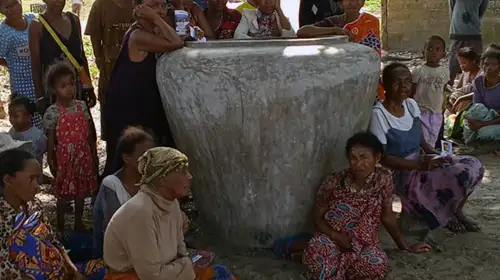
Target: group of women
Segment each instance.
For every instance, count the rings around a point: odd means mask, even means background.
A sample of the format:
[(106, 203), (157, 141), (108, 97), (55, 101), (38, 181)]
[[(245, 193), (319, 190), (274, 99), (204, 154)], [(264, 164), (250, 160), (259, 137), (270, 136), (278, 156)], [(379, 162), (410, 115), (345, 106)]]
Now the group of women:
[(222, 265), (210, 266), (212, 259), (207, 262), (202, 254), (200, 260), (187, 249), (184, 239), (186, 227), (186, 218), (179, 206), (178, 198), (186, 196), (189, 190), (191, 177), (188, 171), (188, 158), (176, 149), (165, 147), (154, 147), (153, 137), (139, 128), (128, 128), (120, 142), (120, 153), (125, 167), (113, 178), (107, 177), (99, 195), (94, 212), (94, 224), (97, 235), (105, 233), (98, 242), (103, 250), (103, 259), (90, 260), (83, 263), (73, 263), (64, 247), (59, 243), (46, 216), (46, 210), (34, 196), (38, 191), (39, 163), (31, 153), (29, 143), (14, 141), (8, 143), (0, 151), (0, 227), (0, 256), (1, 260), (0, 273), (1, 279), (44, 279), (137, 280), (141, 279), (210, 280), (231, 280), (235, 278)]

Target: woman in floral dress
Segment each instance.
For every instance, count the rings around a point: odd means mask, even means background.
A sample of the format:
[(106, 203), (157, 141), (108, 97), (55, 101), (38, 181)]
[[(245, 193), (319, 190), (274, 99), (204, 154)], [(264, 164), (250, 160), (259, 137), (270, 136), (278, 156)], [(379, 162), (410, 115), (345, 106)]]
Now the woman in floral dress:
[(37, 160), (30, 152), (18, 148), (0, 151), (0, 259), (0, 280), (19, 280), (23, 279), (44, 280), (50, 279), (97, 280), (103, 280), (105, 273), (105, 263), (101, 260), (93, 260), (79, 264), (74, 264), (70, 259), (65, 249), (57, 240), (40, 202), (34, 197), (38, 190), (37, 179), (40, 175), (40, 166)]
[(393, 180), (391, 171), (381, 167), (376, 167), (383, 154), (383, 147), (379, 140), (371, 133), (364, 132), (355, 135), (348, 140), (346, 150), (349, 162), (349, 168), (331, 175), (322, 184), (317, 192), (315, 212), (315, 223), (318, 231), (310, 241), (303, 254), (303, 263), (308, 265), (311, 279), (326, 280), (365, 279), (382, 279), (387, 271), (387, 257), (381, 246), (379, 236), (381, 222), (393, 238), (399, 249), (408, 251), (412, 253), (422, 253), (430, 250), (430, 246), (424, 243), (416, 244), (411, 246), (406, 243), (403, 236), (396, 223), (396, 216), (392, 209)]

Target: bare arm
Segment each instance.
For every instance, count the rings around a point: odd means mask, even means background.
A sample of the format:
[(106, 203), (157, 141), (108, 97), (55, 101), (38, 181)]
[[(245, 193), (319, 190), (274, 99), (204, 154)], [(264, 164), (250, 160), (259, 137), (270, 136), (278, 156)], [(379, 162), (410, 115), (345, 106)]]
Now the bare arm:
[(0, 58), (0, 66), (4, 67), (8, 67), (8, 65), (5, 59), (4, 58)]
[(392, 210), (392, 198), (388, 198), (384, 203), (381, 216), (381, 221), (384, 226), (396, 244), (399, 249), (404, 250), (409, 250), (407, 245), (404, 237), (398, 225), (396, 215)]
[(29, 46), (31, 58), (32, 66), (32, 73), (33, 81), (35, 89), (36, 97), (39, 98), (43, 97), (43, 92), (44, 92), (43, 88), (42, 77), (42, 69), (40, 57), (40, 41), (41, 37), (42, 25), (37, 20), (33, 20), (30, 25), (29, 32)]
[(75, 22), (77, 22), (78, 26), (80, 41), (81, 49), (83, 57), (83, 67), (87, 73), (91, 83), (91, 80), (89, 68), (87, 59), (84, 48), (83, 44), (83, 40), (81, 26), (79, 17), (74, 14), (70, 14), (75, 17)]
[(100, 71), (102, 68), (102, 63), (104, 63), (104, 58), (102, 30), (101, 13), (100, 0), (93, 3), (86, 26), (85, 35), (89, 35), (91, 40), (93, 50), (97, 67)]
[(297, 37), (302, 38), (310, 38), (327, 36), (332, 35), (347, 35), (346, 31), (342, 28), (338, 27), (320, 27), (313, 25), (306, 25), (298, 29), (297, 33)]
[(130, 44), (137, 50), (145, 52), (154, 52), (158, 53), (169, 52), (182, 48), (184, 46), (184, 42), (168, 24), (162, 19), (158, 16), (155, 22), (155, 26), (158, 28), (160, 36), (141, 30), (135, 30), (131, 35), (130, 40)]
[(203, 10), (197, 5), (195, 5), (192, 10), (197, 20), (197, 25), (203, 30), (204, 34), (204, 36), (208, 39), (215, 39), (215, 35), (207, 19), (204, 14)]

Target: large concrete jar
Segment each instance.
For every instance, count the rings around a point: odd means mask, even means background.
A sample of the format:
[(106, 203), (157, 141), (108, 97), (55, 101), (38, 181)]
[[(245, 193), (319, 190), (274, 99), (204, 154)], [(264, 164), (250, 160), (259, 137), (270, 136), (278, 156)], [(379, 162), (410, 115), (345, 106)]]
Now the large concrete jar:
[(326, 175), (346, 166), (344, 147), (348, 138), (356, 132), (366, 129), (368, 126), (380, 71), (380, 56), (372, 49), (358, 44), (348, 43), (344, 37), (304, 40), (240, 41), (224, 41), (201, 44), (194, 43), (185, 48), (163, 56), (158, 62), (157, 77), (164, 106), (178, 147), (190, 157), (190, 170), (194, 176), (193, 195), (201, 217), (207, 227), (211, 227), (224, 239), (233, 244), (246, 247), (268, 247), (277, 238), (297, 233), (311, 223), (311, 213), (317, 188)]

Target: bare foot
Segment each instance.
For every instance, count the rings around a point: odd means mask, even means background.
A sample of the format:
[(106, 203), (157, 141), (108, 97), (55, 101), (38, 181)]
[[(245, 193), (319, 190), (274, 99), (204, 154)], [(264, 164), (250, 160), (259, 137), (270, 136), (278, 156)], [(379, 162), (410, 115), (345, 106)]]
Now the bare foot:
[(480, 230), (480, 228), (478, 224), (474, 221), (466, 216), (465, 214), (461, 213), (462, 214), (457, 214), (457, 218), (460, 223), (464, 226), (467, 231), (472, 232), (479, 232)]

